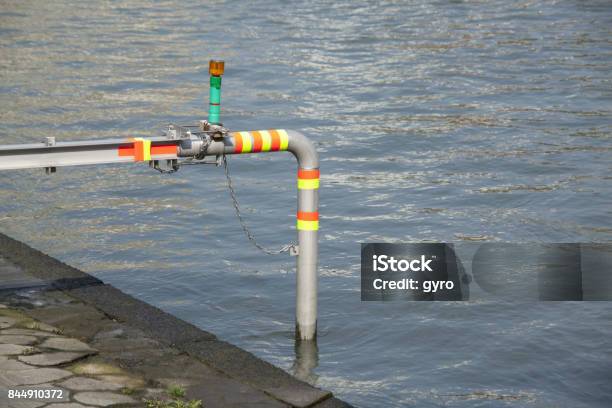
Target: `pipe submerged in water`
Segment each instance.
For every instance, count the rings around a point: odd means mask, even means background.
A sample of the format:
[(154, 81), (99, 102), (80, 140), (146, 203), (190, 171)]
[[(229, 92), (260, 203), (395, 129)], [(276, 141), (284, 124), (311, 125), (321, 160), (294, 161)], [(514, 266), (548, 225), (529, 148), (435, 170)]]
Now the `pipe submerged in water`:
[(290, 130), (271, 129), (267, 130), (240, 132), (233, 132), (220, 140), (212, 141), (205, 149), (204, 155), (216, 155), (255, 153), (281, 151), (289, 151), (296, 157), (298, 164), (297, 178), (298, 200), (296, 219), (298, 238), (296, 290), (296, 339), (303, 340), (312, 340), (316, 339), (317, 323), (317, 293), (318, 239), (319, 217), (318, 213), (319, 195), (319, 158), (313, 143), (306, 137), (298, 132)]

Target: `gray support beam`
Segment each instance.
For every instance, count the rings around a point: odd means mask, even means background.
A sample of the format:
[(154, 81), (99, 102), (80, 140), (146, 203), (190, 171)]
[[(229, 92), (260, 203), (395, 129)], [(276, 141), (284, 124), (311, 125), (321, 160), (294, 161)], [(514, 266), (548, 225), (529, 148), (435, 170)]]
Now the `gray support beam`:
[(46, 141), (41, 143), (0, 146), (0, 170), (55, 167), (112, 163), (127, 163), (141, 161), (172, 159), (177, 159), (177, 147), (181, 141), (162, 137), (144, 139), (140, 138), (130, 139), (126, 138), (71, 142), (57, 142), (51, 145)]

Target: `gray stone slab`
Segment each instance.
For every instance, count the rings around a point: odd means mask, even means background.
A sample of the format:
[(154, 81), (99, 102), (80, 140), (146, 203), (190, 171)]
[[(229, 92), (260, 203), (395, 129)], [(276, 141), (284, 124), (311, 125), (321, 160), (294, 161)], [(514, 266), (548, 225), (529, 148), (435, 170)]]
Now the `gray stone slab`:
[(22, 328), (37, 330), (38, 330), (46, 332), (51, 332), (52, 334), (56, 334), (60, 331), (57, 327), (41, 322), (36, 322), (29, 324)]
[(26, 356), (19, 356), (18, 359), (23, 362), (31, 365), (42, 366), (53, 366), (70, 363), (77, 360), (92, 354), (91, 352), (49, 352)]
[(27, 345), (31, 345), (37, 342), (37, 338), (33, 336), (17, 335), (0, 335), (0, 344), (6, 344)]
[(81, 302), (75, 302), (70, 304), (50, 305), (45, 307), (29, 310), (28, 314), (37, 319), (63, 328), (66, 336), (77, 338), (91, 338), (100, 330), (102, 325), (109, 324), (109, 320), (105, 314), (92, 307), (85, 307)]
[(79, 392), (74, 395), (74, 399), (79, 402), (86, 404), (98, 406), (110, 406), (120, 404), (125, 404), (134, 403), (137, 401), (132, 398), (126, 395), (109, 392)]
[(144, 387), (145, 381), (140, 378), (133, 377), (125, 375), (98, 375), (97, 378), (106, 382), (118, 385), (121, 387), (135, 388), (139, 388)]
[(200, 342), (196, 344), (187, 344), (180, 347), (189, 354), (198, 357), (209, 365), (237, 380), (242, 381), (271, 395), (275, 398), (297, 407), (309, 406), (332, 396), (331, 392), (316, 388), (293, 377), (271, 364), (259, 359), (246, 351), (226, 342), (217, 340), (208, 342)]
[(285, 384), (278, 387), (270, 387), (263, 390), (266, 392), (274, 396), (279, 399), (288, 403), (292, 406), (301, 408), (310, 407), (315, 403), (320, 402), (330, 397), (331, 393), (320, 390), (313, 387), (308, 388), (301, 386), (292, 386)]
[(146, 373), (147, 378), (151, 378), (166, 388), (178, 384), (187, 388), (187, 394), (190, 399), (201, 399), (205, 407), (210, 408), (221, 407), (225, 408), (236, 407), (245, 407), (258, 401), (267, 403), (269, 407), (284, 407), (288, 406), (247, 383), (236, 380), (206, 365), (186, 354), (149, 360), (139, 363), (138, 367), (140, 372)]
[(287, 402), (292, 406), (302, 408), (309, 407), (316, 403), (331, 397), (331, 393), (328, 391), (322, 391), (317, 388), (312, 387), (309, 389), (302, 386), (292, 387), (284, 384), (279, 387), (271, 387), (264, 390), (266, 392), (283, 401)]
[(75, 374), (88, 375), (100, 375), (104, 374), (111, 375), (122, 375), (126, 373), (123, 370), (116, 366), (104, 362), (96, 361), (89, 361), (85, 362), (80, 362), (70, 368)]
[(119, 390), (124, 387), (120, 384), (105, 381), (86, 377), (79, 376), (68, 379), (59, 384), (61, 386), (76, 391), (114, 391)]
[(73, 374), (66, 370), (54, 368), (33, 368), (26, 370), (4, 371), (0, 371), (0, 384), (7, 386), (38, 384), (46, 383), (56, 381), (70, 376)]
[(0, 355), (17, 355), (22, 354), (25, 350), (29, 348), (30, 347), (20, 345), (10, 344), (0, 344)]
[(353, 406), (337, 398), (333, 397), (327, 399), (312, 406), (311, 408), (354, 408)]
[(153, 306), (140, 301), (109, 285), (99, 285), (69, 290), (69, 294), (93, 306), (107, 314), (125, 322), (129, 322), (129, 326), (140, 329), (148, 335), (154, 334), (152, 338), (161, 340), (164, 344), (181, 344), (187, 342), (207, 341), (217, 339), (214, 334), (204, 331), (191, 324), (181, 320)]
[(93, 341), (96, 341), (110, 339), (126, 339), (130, 337), (127, 332), (127, 330), (122, 327), (118, 324), (114, 326), (110, 326), (105, 329), (100, 331), (94, 336)]
[(51, 332), (40, 330), (29, 329), (13, 328), (8, 328), (0, 331), (0, 335), (23, 335), (43, 337), (54, 337), (59, 336), (58, 334)]
[(235, 381), (224, 381), (218, 378), (216, 379), (209, 379), (203, 384), (195, 384), (186, 388), (186, 394), (189, 399), (201, 400), (205, 408), (230, 408), (255, 407), (278, 408), (289, 408), (289, 405), (275, 399), (258, 390), (255, 390), (247, 385), (239, 383)]
[(1, 316), (0, 314), (0, 329), (2, 329), (10, 327), (14, 325), (18, 320), (14, 318), (6, 316)]
[[(12, 399), (7, 401), (5, 406), (9, 408), (37, 408), (42, 406), (46, 403), (45, 402), (35, 401), (36, 400), (18, 399)], [(3, 402), (0, 399), (0, 403)]]
[(42, 344), (41, 342), (40, 347), (45, 348), (50, 348), (62, 350), (67, 351), (89, 351), (91, 352), (96, 350), (86, 344), (76, 339), (64, 337), (54, 337), (46, 339)]
[(45, 408), (88, 408), (93, 406), (85, 405), (78, 403), (70, 402), (72, 403), (54, 403), (46, 406)]
[(160, 343), (151, 339), (143, 337), (142, 332), (140, 336), (124, 338), (112, 338), (94, 339), (91, 343), (93, 347), (106, 350), (104, 351), (116, 352), (134, 350), (153, 349), (162, 347)]
[(25, 370), (30, 369), (33, 367), (32, 366), (25, 364), (14, 359), (10, 359), (6, 357), (0, 356), (0, 371), (6, 371)]

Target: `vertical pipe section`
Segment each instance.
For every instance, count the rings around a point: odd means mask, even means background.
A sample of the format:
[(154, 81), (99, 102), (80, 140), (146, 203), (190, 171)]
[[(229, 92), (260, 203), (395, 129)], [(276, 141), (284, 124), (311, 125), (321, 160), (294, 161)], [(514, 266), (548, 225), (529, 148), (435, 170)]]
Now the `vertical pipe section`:
[(298, 164), (297, 184), (298, 190), (297, 221), (298, 242), (299, 248), (297, 259), (296, 306), (296, 338), (302, 340), (312, 340), (316, 338), (317, 322), (317, 285), (318, 243), (319, 165), (318, 155), (312, 142), (299, 132), (288, 130), (275, 129), (232, 133), (220, 141), (212, 141), (206, 148), (204, 155), (237, 154), (282, 151), (289, 151), (296, 157)]
[(297, 224), (299, 248), (297, 264), (296, 303), (296, 339), (311, 340), (316, 337), (317, 321), (317, 278), (319, 217), (318, 213), (319, 195), (319, 166), (318, 155), (311, 141), (298, 132), (288, 131), (288, 150), (294, 154), (298, 162), (298, 179), (297, 184), (298, 192)]

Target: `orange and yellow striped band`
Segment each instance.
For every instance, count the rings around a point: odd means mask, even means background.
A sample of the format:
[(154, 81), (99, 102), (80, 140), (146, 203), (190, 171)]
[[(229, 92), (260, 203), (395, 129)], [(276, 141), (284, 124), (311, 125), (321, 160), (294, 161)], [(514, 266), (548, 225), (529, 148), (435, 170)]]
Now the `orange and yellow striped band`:
[(298, 189), (303, 190), (313, 190), (319, 188), (319, 181), (320, 173), (318, 169), (308, 170), (302, 169), (298, 169), (298, 179), (297, 183), (298, 185)]
[(165, 156), (170, 155), (177, 156), (177, 148), (176, 144), (162, 144), (152, 145), (151, 140), (140, 138), (130, 138), (126, 144), (118, 147), (118, 156), (122, 157), (127, 156), (133, 156), (135, 162), (144, 161), (149, 161), (153, 159), (152, 156), (163, 155)]
[(142, 138), (134, 138), (134, 148), (135, 154), (134, 152), (135, 161), (147, 161), (151, 160), (151, 140), (146, 140)]
[(315, 231), (319, 229), (319, 216), (318, 212), (309, 212), (297, 211), (297, 229), (307, 231)]
[(288, 147), (288, 135), (286, 131), (281, 129), (272, 129), (270, 130), (248, 131), (236, 132), (232, 133), (234, 140), (234, 153), (238, 154), (243, 153), (252, 153), (274, 151), (285, 151)]

